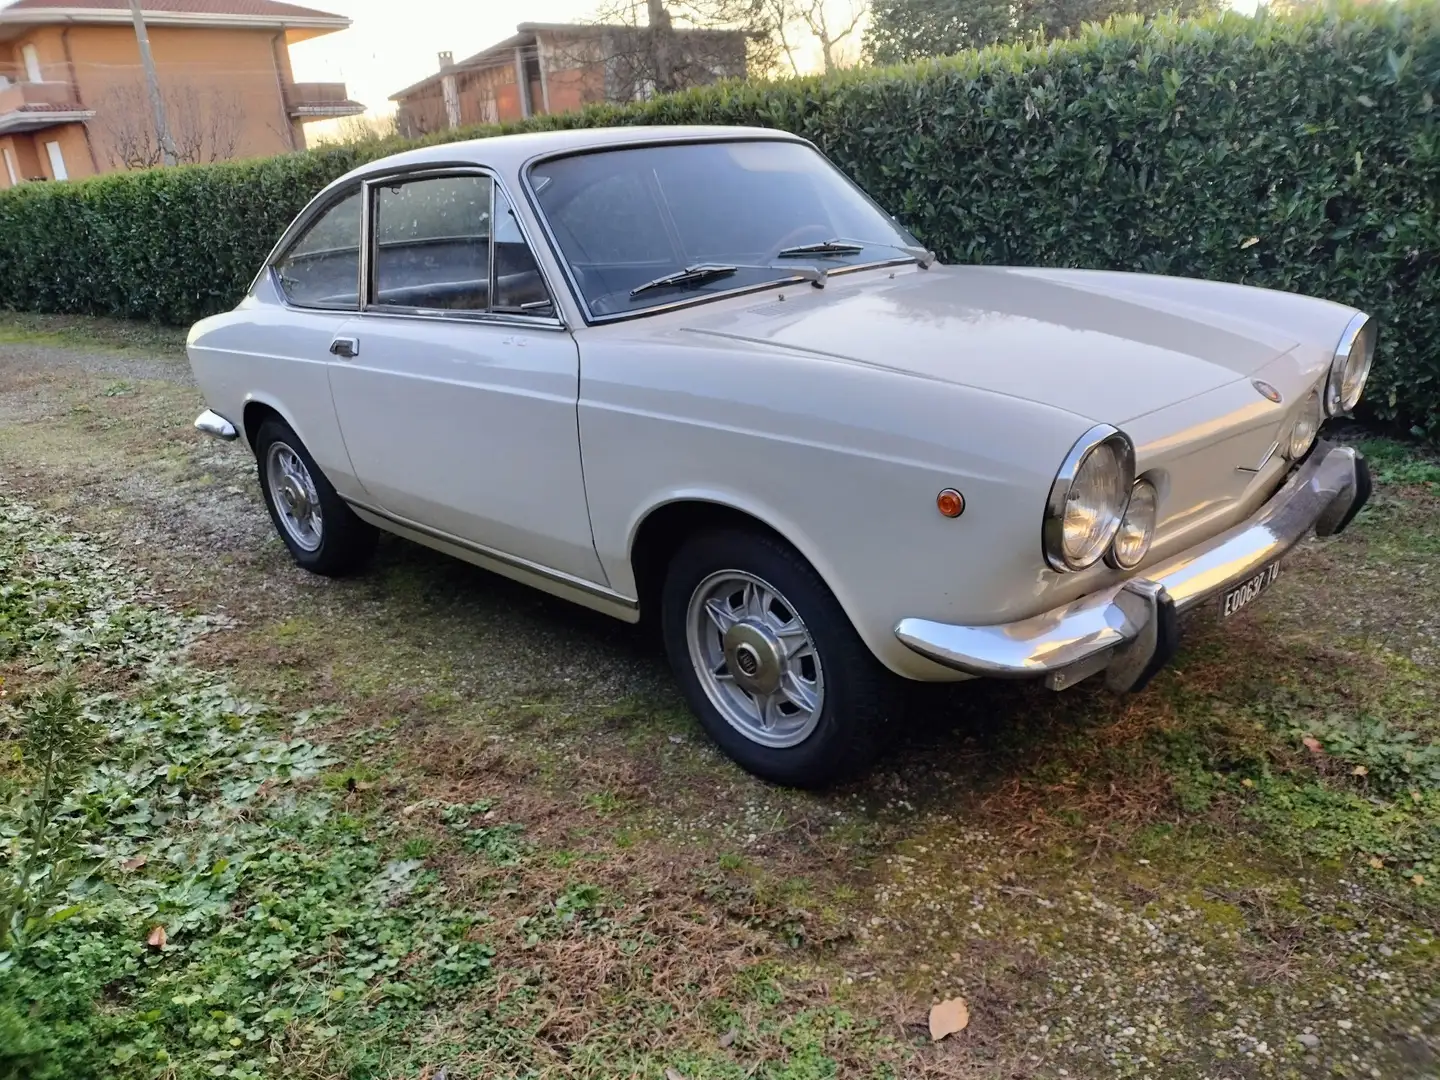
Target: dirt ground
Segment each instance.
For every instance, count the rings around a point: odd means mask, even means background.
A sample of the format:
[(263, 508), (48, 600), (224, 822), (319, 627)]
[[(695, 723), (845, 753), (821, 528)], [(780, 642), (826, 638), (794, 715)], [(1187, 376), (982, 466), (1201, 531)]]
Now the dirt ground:
[[(608, 1075), (579, 1051), (618, 1015), (627, 1017), (622, 1041), (658, 1070), (666, 1052), (685, 1050), (687, 1080), (708, 1076), (1103, 1077), (1434, 1077), (1440, 1065), (1440, 467), (1415, 448), (1374, 440), (1376, 500), (1345, 536), (1297, 551), (1267, 600), (1223, 625), (1213, 614), (1189, 620), (1185, 652), (1144, 694), (1119, 700), (1087, 685), (1062, 695), (1022, 685), (914, 689), (907, 738), (865, 781), (823, 796), (781, 791), (753, 780), (721, 758), (686, 711), (649, 636), (398, 540), (384, 540), (372, 572), (344, 583), (310, 577), (294, 567), (268, 524), (246, 448), (198, 437), (189, 425), (203, 405), (174, 339), (131, 341), (98, 324), (28, 322), (0, 329), (0, 495), (63, 515), (171, 610), (222, 617), (191, 659), (286, 708), (336, 707), (326, 735), (380, 809), (497, 799), (536, 842), (571, 855), (520, 870), (503, 909), (518, 919), (581, 858), (596, 882), (670, 946), (665, 959), (553, 948), (508, 969), (502, 940), (492, 994), (527, 972), (554, 1052), (525, 1073), (465, 1032), (466, 1004), (433, 1024), (451, 1076)], [(933, 1045), (924, 1027), (931, 1003), (957, 995), (969, 1002), (969, 1028)], [(427, 858), (460, 890), (486, 876), (465, 849), (440, 846)], [(331, 1075), (302, 1054), (288, 1075)], [(825, 1014), (829, 1026), (796, 1026), (794, 1017)]]

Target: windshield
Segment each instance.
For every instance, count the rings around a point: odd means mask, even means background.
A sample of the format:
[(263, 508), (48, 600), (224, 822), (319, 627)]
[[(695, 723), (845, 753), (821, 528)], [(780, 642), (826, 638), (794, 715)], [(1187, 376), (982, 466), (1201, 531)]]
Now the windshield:
[(833, 271), (914, 257), (917, 244), (815, 150), (797, 142), (757, 140), (624, 148), (545, 161), (532, 167), (529, 178), (539, 206), (593, 316), (605, 316), (670, 304), (686, 298), (815, 275), (814, 266)]

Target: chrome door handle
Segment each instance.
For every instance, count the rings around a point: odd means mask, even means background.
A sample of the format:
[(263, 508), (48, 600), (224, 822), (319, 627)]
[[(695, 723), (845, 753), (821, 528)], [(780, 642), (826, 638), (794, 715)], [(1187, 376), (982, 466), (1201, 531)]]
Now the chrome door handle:
[(332, 340), (328, 350), (333, 354), (345, 358), (352, 358), (359, 354), (359, 340), (352, 337), (337, 337)]

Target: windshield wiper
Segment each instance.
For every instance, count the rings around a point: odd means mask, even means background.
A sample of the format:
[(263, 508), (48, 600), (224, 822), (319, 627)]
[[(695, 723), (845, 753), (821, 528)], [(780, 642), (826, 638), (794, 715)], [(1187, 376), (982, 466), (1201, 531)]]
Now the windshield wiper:
[(736, 274), (740, 268), (734, 265), (718, 264), (698, 264), (657, 278), (642, 284), (632, 289), (628, 295), (633, 298), (653, 289), (701, 284), (707, 281)]
[(821, 242), (799, 245), (782, 248), (776, 254), (776, 258), (787, 258), (811, 255), (828, 255), (857, 254), (863, 251), (864, 244), (833, 239)]
[(913, 258), (922, 269), (927, 269), (936, 259), (935, 253), (919, 246), (911, 245), (899, 245), (876, 241), (864, 241), (847, 238), (832, 238), (822, 242), (784, 248), (779, 251), (776, 257), (783, 258), (793, 258), (811, 255), (827, 255), (858, 254), (867, 246), (882, 247), (901, 252)]

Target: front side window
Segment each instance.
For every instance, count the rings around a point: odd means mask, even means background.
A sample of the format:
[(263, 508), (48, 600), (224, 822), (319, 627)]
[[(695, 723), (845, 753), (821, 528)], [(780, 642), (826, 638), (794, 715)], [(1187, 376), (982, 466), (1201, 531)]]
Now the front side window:
[(609, 316), (672, 303), (677, 299), (785, 280), (805, 265), (833, 271), (915, 257), (918, 243), (844, 178), (823, 156), (807, 145), (773, 139), (634, 147), (571, 156), (538, 163), (528, 173), (532, 191), (592, 315)]
[(499, 312), (549, 314), (553, 310), (543, 278), (518, 223), (513, 209), (501, 191), (497, 189), (495, 200), (494, 251), (494, 289), (492, 310)]
[(491, 179), (481, 176), (448, 176), (390, 183), (375, 187), (374, 303), (381, 306), (437, 310), (486, 311), (489, 305), (489, 268), (491, 233)]
[(300, 306), (355, 311), (358, 307), (359, 264), (362, 196), (358, 188), (326, 210), (275, 265), (279, 283), (290, 303)]

